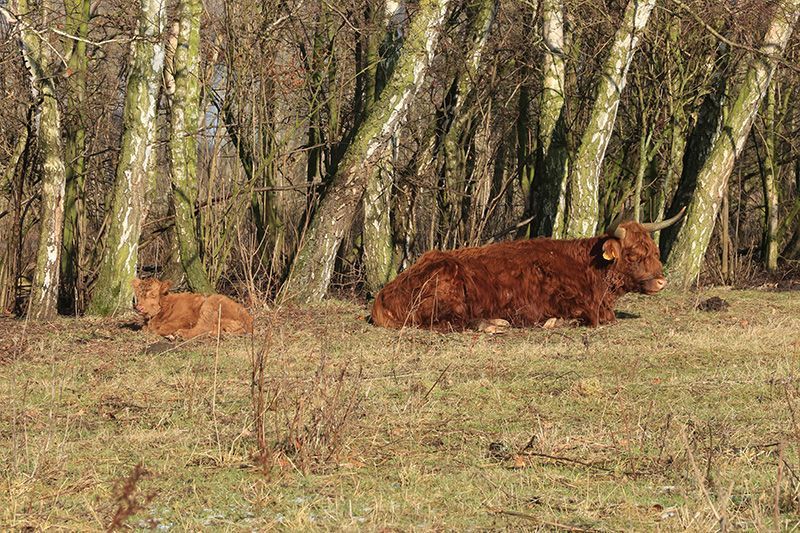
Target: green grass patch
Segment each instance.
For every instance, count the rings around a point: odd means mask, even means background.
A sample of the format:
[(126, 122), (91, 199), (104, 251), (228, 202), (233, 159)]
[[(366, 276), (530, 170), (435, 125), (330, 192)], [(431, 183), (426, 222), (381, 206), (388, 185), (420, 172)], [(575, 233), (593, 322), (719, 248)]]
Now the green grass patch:
[[(256, 336), (169, 344), (133, 327), (135, 320), (60, 319), (47, 325), (0, 319), (0, 464), (4, 465), (0, 493), (1, 529), (52, 528), (79, 530), (107, 528), (121, 507), (129, 506), (122, 523), (137, 529), (448, 529), (716, 529), (722, 520), (732, 527), (755, 529), (795, 526), (800, 520), (800, 392), (797, 373), (800, 356), (800, 297), (797, 292), (717, 291), (624, 298), (618, 309), (627, 314), (614, 325), (598, 328), (516, 329), (498, 337), (473, 333), (439, 334), (416, 330), (397, 331), (374, 328), (362, 320), (367, 310), (356, 304), (331, 300), (317, 306), (283, 308), (258, 314)], [(260, 352), (266, 361), (264, 431), (267, 455), (259, 457), (252, 393), (251, 364)], [(715, 294), (731, 303), (725, 312), (696, 311), (696, 303)], [(136, 464), (145, 470), (132, 480)]]

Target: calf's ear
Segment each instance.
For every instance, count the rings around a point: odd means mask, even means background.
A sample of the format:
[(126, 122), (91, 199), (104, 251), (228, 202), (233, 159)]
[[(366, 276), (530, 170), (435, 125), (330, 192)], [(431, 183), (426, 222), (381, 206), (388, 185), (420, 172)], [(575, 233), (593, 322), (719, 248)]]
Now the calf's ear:
[(608, 261), (614, 261), (620, 256), (621, 250), (621, 246), (618, 240), (613, 238), (608, 238), (603, 244), (603, 258)]
[(139, 288), (141, 284), (141, 279), (137, 278), (134, 278), (132, 281), (132, 285), (135, 290)]
[(168, 280), (166, 280), (161, 282), (161, 294), (164, 295), (168, 294), (169, 290), (172, 286), (172, 282)]

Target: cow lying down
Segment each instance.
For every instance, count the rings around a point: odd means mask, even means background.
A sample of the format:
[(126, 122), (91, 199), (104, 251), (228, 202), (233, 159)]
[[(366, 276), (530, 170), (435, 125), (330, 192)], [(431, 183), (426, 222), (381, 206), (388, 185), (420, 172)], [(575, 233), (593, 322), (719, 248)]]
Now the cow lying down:
[(134, 279), (133, 284), (135, 295), (135, 309), (145, 317), (145, 327), (154, 333), (164, 336), (173, 336), (189, 339), (208, 333), (215, 335), (219, 332), (241, 334), (253, 332), (253, 319), (243, 306), (227, 297), (219, 294), (208, 295), (192, 293), (169, 293), (171, 281), (161, 281), (155, 278), (147, 279)]
[(657, 246), (649, 234), (676, 222), (684, 214), (682, 209), (674, 218), (660, 222), (645, 224), (615, 221), (603, 235), (591, 238), (568, 240), (541, 238), (498, 243), (476, 248), (464, 248), (451, 251), (430, 251), (377, 293), (370, 318), (375, 325), (393, 328), (415, 326), (440, 331), (460, 330), (473, 328), (493, 330), (497, 327), (541, 325), (550, 318), (575, 319), (592, 327), (615, 321), (614, 306), (617, 299), (628, 292), (655, 294), (666, 286)]

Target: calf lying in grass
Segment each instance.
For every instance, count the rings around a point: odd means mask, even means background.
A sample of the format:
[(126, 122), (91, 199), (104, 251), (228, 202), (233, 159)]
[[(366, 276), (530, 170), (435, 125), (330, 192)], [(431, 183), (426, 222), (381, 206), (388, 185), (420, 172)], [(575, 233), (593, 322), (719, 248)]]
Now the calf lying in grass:
[(135, 309), (145, 317), (147, 329), (162, 336), (175, 336), (188, 339), (207, 333), (231, 333), (238, 334), (251, 333), (253, 329), (253, 319), (243, 306), (227, 297), (219, 294), (208, 295), (191, 293), (169, 293), (171, 281), (161, 281), (155, 278), (134, 279), (133, 284), (135, 295)]

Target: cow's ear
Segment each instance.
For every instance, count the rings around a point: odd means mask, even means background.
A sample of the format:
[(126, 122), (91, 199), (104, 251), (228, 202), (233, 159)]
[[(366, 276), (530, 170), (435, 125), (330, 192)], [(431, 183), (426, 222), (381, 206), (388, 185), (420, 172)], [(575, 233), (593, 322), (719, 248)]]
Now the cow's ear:
[(172, 282), (168, 280), (165, 280), (161, 282), (161, 294), (164, 295), (168, 294), (169, 291), (172, 286)]
[(134, 278), (132, 281), (132, 285), (134, 289), (134, 290), (138, 290), (141, 284), (141, 279), (137, 278)]
[(614, 261), (620, 256), (621, 250), (621, 246), (618, 240), (613, 238), (608, 238), (603, 244), (603, 258), (608, 261)]

